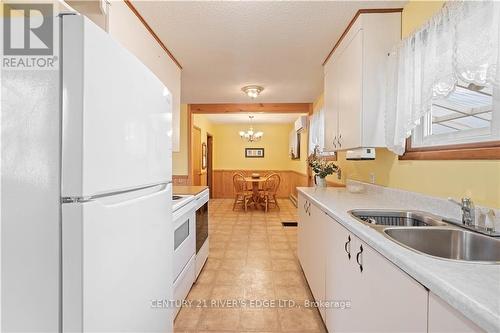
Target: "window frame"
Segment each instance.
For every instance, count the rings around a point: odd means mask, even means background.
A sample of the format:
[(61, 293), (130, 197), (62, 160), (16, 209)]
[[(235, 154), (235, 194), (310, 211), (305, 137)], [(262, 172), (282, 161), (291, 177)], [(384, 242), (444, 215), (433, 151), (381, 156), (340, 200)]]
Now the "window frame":
[(406, 146), (405, 153), (398, 158), (401, 160), (496, 160), (500, 159), (500, 141), (494, 141), (449, 145), (438, 146), (420, 147), (412, 147), (411, 142), (412, 137), (410, 136), (406, 141)]

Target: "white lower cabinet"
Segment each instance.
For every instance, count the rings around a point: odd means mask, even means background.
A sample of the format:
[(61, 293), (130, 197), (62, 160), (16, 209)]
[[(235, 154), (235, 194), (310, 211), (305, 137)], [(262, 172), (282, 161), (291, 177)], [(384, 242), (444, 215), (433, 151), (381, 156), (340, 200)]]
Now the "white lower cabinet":
[(426, 332), (432, 333), (459, 332), (483, 332), (479, 327), (415, 280), (326, 214), (318, 207), (311, 203), (305, 195), (299, 193), (298, 256), (309, 286), (316, 301), (323, 301), (328, 307), (320, 307), (319, 311), (330, 333), (355, 332)]
[(430, 333), (445, 333), (449, 332), (452, 333), (475, 332), (485, 332), (471, 321), (457, 311), (440, 298), (431, 292), (429, 292), (428, 331)]
[[(324, 231), (326, 230), (327, 217), (319, 208), (315, 206), (302, 195), (299, 194), (298, 253), (298, 257), (312, 293), (316, 301), (324, 301), (325, 297), (325, 252), (327, 239)], [(325, 321), (325, 308), (319, 308), (321, 315)]]
[(332, 239), (326, 252), (327, 256), (326, 265), (326, 299), (350, 302), (350, 309), (331, 308), (326, 310), (326, 326), (330, 332), (427, 332), (427, 301), (428, 293), (426, 289), (398, 268), (331, 218), (327, 231), (328, 237)]

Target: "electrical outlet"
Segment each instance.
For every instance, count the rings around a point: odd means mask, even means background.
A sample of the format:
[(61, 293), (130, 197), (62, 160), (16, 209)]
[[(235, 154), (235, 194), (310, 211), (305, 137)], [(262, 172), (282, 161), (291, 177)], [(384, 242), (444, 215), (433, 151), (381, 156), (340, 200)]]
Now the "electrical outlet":
[(369, 174), (370, 178), (370, 182), (371, 184), (375, 184), (376, 180), (375, 173), (371, 173)]

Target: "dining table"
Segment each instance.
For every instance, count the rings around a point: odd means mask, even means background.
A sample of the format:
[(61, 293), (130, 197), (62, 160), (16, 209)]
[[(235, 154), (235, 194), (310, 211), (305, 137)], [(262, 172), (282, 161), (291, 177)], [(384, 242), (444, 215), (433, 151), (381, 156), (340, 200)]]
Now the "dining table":
[(249, 204), (254, 204), (257, 208), (264, 207), (262, 203), (260, 198), (259, 191), (260, 184), (265, 182), (266, 181), (266, 177), (244, 177), (246, 183), (251, 183), (252, 185), (252, 194), (253, 192), (252, 198), (252, 202)]

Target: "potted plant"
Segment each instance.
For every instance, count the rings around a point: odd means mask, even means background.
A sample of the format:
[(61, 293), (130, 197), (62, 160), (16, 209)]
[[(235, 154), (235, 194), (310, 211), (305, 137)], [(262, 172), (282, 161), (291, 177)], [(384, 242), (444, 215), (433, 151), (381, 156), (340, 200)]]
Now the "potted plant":
[(326, 180), (326, 176), (331, 175), (340, 171), (339, 167), (331, 161), (325, 160), (327, 159), (319, 157), (315, 152), (308, 157), (308, 164), (312, 169), (314, 173), (314, 181), (316, 186), (321, 187), (326, 187), (327, 185)]

